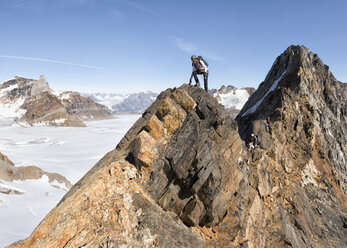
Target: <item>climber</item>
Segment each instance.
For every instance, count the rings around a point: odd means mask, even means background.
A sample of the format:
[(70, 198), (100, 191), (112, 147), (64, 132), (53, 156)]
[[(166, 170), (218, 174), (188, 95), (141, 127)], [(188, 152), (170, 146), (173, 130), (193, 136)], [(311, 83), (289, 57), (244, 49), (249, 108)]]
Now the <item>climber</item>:
[(267, 119), (267, 127), (271, 136), (272, 136), (272, 126), (271, 121), (269, 116)]
[(257, 142), (257, 136), (252, 133), (250, 138), (249, 139), (248, 144), (249, 150), (248, 148), (249, 153), (248, 157), (249, 155), (248, 162), (246, 163), (250, 164), (253, 160), (255, 153)]
[(200, 87), (200, 83), (198, 78), (197, 75), (203, 75), (204, 77), (204, 87), (206, 92), (208, 92), (208, 83), (207, 83), (209, 71), (208, 73), (208, 64), (201, 56), (195, 57), (197, 56), (193, 55), (191, 57), (192, 62), (192, 66), (193, 70), (189, 81), (189, 85), (191, 85), (192, 81), (193, 76), (194, 77), (196, 84), (194, 85)]
[(253, 154), (255, 152), (258, 139), (257, 140), (257, 136), (252, 133), (251, 135), (250, 142), (253, 146), (252, 149), (253, 147)]

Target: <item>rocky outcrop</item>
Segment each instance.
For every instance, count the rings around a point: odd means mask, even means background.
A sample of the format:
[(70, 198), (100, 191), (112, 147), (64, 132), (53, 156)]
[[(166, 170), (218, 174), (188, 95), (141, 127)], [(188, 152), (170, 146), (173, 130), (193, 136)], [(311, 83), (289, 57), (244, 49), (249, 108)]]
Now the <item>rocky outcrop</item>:
[[(128, 157), (133, 158), (136, 166), (139, 170), (150, 171), (143, 176), (142, 183), (148, 191), (164, 210), (169, 210), (176, 213), (187, 226), (206, 225), (211, 226), (219, 222), (226, 213), (226, 207), (230, 201), (235, 188), (229, 181), (233, 180), (237, 184), (243, 172), (237, 160), (242, 150), (242, 143), (238, 135), (236, 123), (218, 102), (210, 96), (202, 93), (202, 89), (197, 89), (193, 87), (183, 86), (173, 92), (169, 91), (159, 96), (162, 100), (156, 102), (156, 105), (146, 111), (144, 119), (149, 119), (138, 126), (140, 133), (137, 129), (131, 130), (119, 144), (118, 149), (126, 149), (130, 151)], [(231, 195), (225, 192), (233, 192)]]
[[(12, 182), (12, 181), (17, 180), (40, 179), (44, 174), (48, 177), (50, 182), (56, 181), (60, 183), (64, 183), (67, 189), (71, 189), (72, 185), (65, 177), (59, 174), (55, 173), (50, 173), (46, 172), (39, 168), (35, 166), (29, 166), (17, 167), (4, 155), (0, 152), (0, 180)], [(23, 194), (22, 192), (8, 188), (2, 187), (0, 184), (0, 193), (9, 194)]]
[[(178, 89), (166, 91), (159, 95), (157, 100), (143, 115), (128, 132), (118, 145), (116, 149), (107, 155), (83, 178), (70, 191), (38, 227), (39, 233), (34, 233), (28, 240), (18, 244), (20, 246), (45, 246), (49, 244), (58, 247), (73, 247), (85, 244), (87, 248), (102, 245), (106, 242), (113, 248), (128, 244), (138, 248), (142, 245), (164, 247), (202, 247), (207, 246), (197, 232), (187, 228), (198, 224), (211, 226), (220, 221), (227, 212), (227, 207), (233, 196), (228, 191), (234, 192), (235, 188), (230, 182), (234, 180), (241, 180), (243, 172), (237, 159), (242, 149), (242, 142), (238, 135), (237, 124), (216, 100), (199, 88), (186, 85)], [(62, 228), (53, 233), (49, 227), (59, 222)], [(104, 227), (96, 234), (95, 228), (100, 225)], [(61, 234), (67, 232), (71, 234), (62, 238)], [(96, 218), (96, 211), (101, 214)], [(67, 231), (66, 226), (73, 228)]]
[[(305, 47), (291, 46), (282, 55), (278, 57), (265, 80), (251, 97), (234, 121), (226, 110), (210, 95), (200, 88), (187, 85), (164, 91), (127, 133), (114, 150), (107, 154), (72, 188), (26, 240), (19, 242), (9, 247), (198, 247), (347, 247), (347, 203), (344, 181), (346, 174), (343, 164), (346, 152), (345, 137), (339, 137), (346, 133), (346, 85), (338, 82), (320, 60)], [(253, 152), (248, 150), (248, 138), (253, 131), (259, 138), (258, 148)], [(272, 137), (264, 124), (269, 115), (273, 124)]]
[(67, 91), (69, 92), (64, 92), (60, 93), (59, 98), (69, 114), (77, 117), (83, 120), (91, 120), (110, 119), (114, 117), (110, 112), (110, 110), (105, 106), (98, 103), (94, 102), (91, 98), (83, 96), (76, 92)]
[(247, 91), (250, 97), (256, 90), (256, 89), (252, 87), (243, 87), (245, 88), (241, 88)]
[[(40, 80), (29, 79), (16, 76), (14, 78), (6, 81), (0, 85), (0, 123), (10, 124), (16, 122), (22, 125), (42, 125), (65, 126), (85, 126), (83, 120), (98, 119), (107, 119), (113, 117), (106, 107), (94, 102), (90, 99), (82, 96), (77, 93), (66, 93), (58, 96), (52, 92), (44, 76), (40, 76)], [(72, 97), (66, 97), (68, 95)]]
[(44, 92), (51, 92), (51, 90), (44, 76), (42, 74), (38, 80), (30, 79), (18, 76), (14, 76), (14, 78), (6, 81), (0, 86), (0, 90), (1, 89), (5, 90), (6, 88), (10, 87), (14, 90), (8, 91), (7, 96), (10, 100), (21, 97), (28, 98)]

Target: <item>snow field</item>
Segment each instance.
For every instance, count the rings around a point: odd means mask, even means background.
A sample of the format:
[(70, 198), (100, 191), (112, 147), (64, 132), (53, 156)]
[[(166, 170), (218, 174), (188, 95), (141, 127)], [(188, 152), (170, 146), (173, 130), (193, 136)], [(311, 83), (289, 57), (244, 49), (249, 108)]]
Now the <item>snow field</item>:
[[(73, 185), (102, 158), (106, 153), (115, 148), (117, 144), (120, 140), (141, 115), (118, 115), (115, 119), (98, 121), (85, 121), (87, 127), (52, 127), (48, 126), (36, 127), (24, 127), (17, 125), (0, 127), (0, 151), (7, 156), (17, 166), (21, 166), (36, 165), (45, 171), (58, 173), (65, 176)], [(31, 180), (8, 182), (0, 181), (0, 187), (13, 189), (26, 193), (18, 195), (12, 194), (13, 195), (0, 194), (0, 248), (4, 246), (27, 237), (52, 208), (57, 204), (67, 191), (64, 185), (55, 182), (49, 183), (46, 175), (38, 180)]]

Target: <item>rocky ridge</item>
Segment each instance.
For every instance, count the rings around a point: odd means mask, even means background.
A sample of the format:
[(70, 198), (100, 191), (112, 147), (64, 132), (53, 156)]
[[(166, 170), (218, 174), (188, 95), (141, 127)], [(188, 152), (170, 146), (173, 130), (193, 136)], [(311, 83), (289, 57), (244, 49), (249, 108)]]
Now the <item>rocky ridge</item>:
[[(264, 81), (250, 98), (234, 121), (226, 110), (216, 100), (202, 89), (187, 85), (164, 91), (127, 133), (114, 150), (105, 155), (64, 197), (26, 240), (19, 242), (9, 247), (208, 247), (347, 247), (347, 213), (345, 185), (346, 170), (346, 84), (337, 81), (318, 56), (302, 46), (291, 46), (277, 58)], [(254, 153), (248, 150), (248, 140), (252, 132), (259, 136), (259, 144)], [(266, 128), (265, 120), (270, 115), (273, 125), (272, 136)]]
[[(64, 183), (67, 189), (71, 189), (72, 185), (65, 177), (59, 174), (55, 173), (50, 173), (46, 172), (39, 168), (35, 166), (28, 166), (16, 167), (11, 160), (7, 159), (9, 158), (0, 152), (0, 180), (11, 182), (17, 180), (40, 179), (44, 174), (48, 177), (50, 182), (56, 181), (60, 183)], [(23, 192), (13, 189), (1, 186), (0, 183), (0, 193), (7, 194), (23, 194)]]

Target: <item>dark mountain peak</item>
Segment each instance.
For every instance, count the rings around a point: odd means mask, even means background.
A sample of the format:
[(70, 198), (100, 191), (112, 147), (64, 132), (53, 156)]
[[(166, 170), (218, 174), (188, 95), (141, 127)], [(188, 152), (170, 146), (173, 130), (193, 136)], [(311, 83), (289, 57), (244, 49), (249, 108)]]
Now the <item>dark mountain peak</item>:
[(323, 76), (335, 79), (333, 75), (330, 72), (328, 66), (324, 64), (317, 54), (311, 51), (306, 47), (302, 45), (291, 45), (279, 56), (275, 60), (273, 65), (266, 77), (264, 82), (270, 81), (275, 79), (282, 75), (285, 71), (287, 75), (297, 74), (301, 75), (304, 71), (308, 71), (311, 73), (319, 74)]
[[(347, 176), (345, 166), (347, 159), (346, 155), (347, 153), (347, 128), (347, 85), (336, 80), (328, 68), (317, 55), (304, 46), (290, 46), (281, 55), (277, 57), (264, 82), (261, 83), (257, 90), (246, 103), (240, 113), (236, 118), (239, 124), (239, 132), (243, 140), (247, 140), (252, 133), (258, 134), (263, 141), (263, 145), (268, 143), (264, 140), (268, 140), (265, 120), (270, 117), (275, 128), (282, 131), (280, 136), (284, 136), (283, 139), (293, 136), (303, 137), (305, 141), (301, 141), (309, 147), (320, 139), (320, 144), (316, 144), (315, 150), (318, 146), (323, 157), (328, 157), (332, 161), (340, 181), (341, 188), (346, 194), (347, 190)], [(285, 128), (281, 125), (285, 122)], [(312, 146), (308, 149), (312, 150)]]
[(257, 90), (244, 106), (240, 113), (240, 118), (261, 113), (270, 114), (276, 108), (282, 105), (283, 94), (296, 94), (300, 93), (312, 98), (316, 93), (320, 94), (324, 93), (325, 88), (337, 81), (330, 71), (328, 66), (324, 64), (317, 54), (314, 53), (304, 46), (299, 46), (291, 45), (279, 56), (277, 57), (265, 79), (259, 86)]

